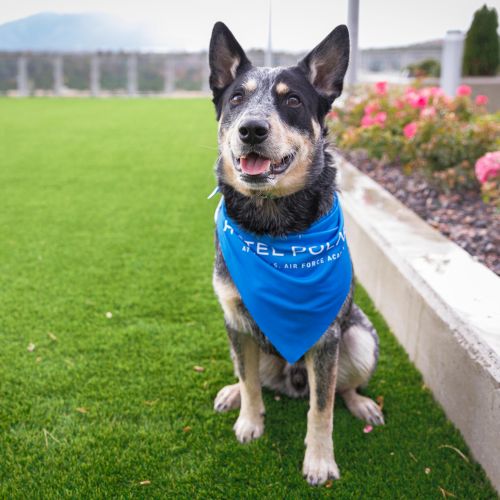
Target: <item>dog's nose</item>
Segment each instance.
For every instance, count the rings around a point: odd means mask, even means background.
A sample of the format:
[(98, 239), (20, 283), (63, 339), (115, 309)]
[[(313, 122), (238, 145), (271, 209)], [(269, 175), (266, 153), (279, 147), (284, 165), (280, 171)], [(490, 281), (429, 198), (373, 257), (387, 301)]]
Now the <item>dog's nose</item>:
[(242, 142), (249, 144), (258, 144), (263, 142), (267, 137), (269, 133), (269, 123), (264, 120), (251, 119), (246, 121), (242, 123), (239, 129), (239, 136)]

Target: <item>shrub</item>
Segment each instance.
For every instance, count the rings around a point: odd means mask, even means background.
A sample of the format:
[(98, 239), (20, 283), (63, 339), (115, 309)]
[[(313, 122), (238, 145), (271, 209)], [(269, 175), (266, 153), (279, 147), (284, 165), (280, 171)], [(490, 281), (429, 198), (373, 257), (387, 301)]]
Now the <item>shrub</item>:
[(495, 75), (498, 67), (499, 59), (499, 41), (497, 33), (498, 23), (498, 18), (496, 10), (493, 7), (490, 11), (485, 4), (483, 7), (475, 12), (473, 20), (466, 36), (463, 60), (463, 71), (464, 75), (478, 76), (485, 75)]
[(479, 95), (473, 102), (470, 87), (460, 86), (454, 98), (448, 97), (439, 87), (409, 87), (405, 89), (390, 89), (380, 83), (362, 93), (349, 97), (342, 107), (335, 108), (330, 115), (332, 128), (336, 136), (340, 148), (365, 150), (371, 157), (390, 163), (397, 162), (407, 171), (419, 170), (444, 186), (450, 188), (480, 188), (474, 170), (476, 161), (488, 152), (500, 149), (500, 113), (487, 115), (484, 105), (488, 98)]
[(420, 78), (425, 77), (440, 77), (440, 64), (438, 60), (432, 59), (427, 59), (420, 62), (413, 64), (408, 65), (407, 68), (409, 72), (409, 76), (414, 77)]

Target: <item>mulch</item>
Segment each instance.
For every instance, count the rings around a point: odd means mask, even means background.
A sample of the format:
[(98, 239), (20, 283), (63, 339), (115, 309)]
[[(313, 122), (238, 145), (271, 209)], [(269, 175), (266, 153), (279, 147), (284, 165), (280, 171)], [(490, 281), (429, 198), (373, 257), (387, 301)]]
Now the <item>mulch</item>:
[(437, 229), (498, 275), (500, 275), (500, 215), (493, 206), (484, 203), (477, 191), (446, 192), (434, 185), (425, 177), (417, 172), (406, 174), (397, 165), (388, 165), (376, 160), (370, 159), (362, 152), (354, 152), (338, 151), (350, 162), (385, 188), (404, 204), (415, 212), (429, 224)]

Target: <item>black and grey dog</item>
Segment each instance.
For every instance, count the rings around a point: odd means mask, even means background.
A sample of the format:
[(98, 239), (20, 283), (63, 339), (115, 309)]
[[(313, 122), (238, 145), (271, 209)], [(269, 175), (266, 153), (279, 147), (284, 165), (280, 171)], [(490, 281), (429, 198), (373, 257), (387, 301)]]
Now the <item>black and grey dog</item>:
[[(349, 58), (349, 35), (346, 26), (338, 26), (296, 66), (284, 68), (254, 67), (229, 29), (221, 22), (214, 25), (209, 51), (210, 83), (219, 124), (219, 156), (216, 167), (219, 190), (224, 197), (227, 213), (244, 230), (259, 235), (279, 236), (304, 231), (331, 209), (336, 190), (336, 172), (328, 146), (325, 118), (333, 102), (341, 93)], [(337, 317), (313, 348), (297, 363), (290, 365), (278, 354), (247, 311), (227, 269), (216, 235), (216, 255), (213, 284), (224, 313), (238, 383), (221, 388), (215, 399), (215, 410), (221, 412), (241, 408), (234, 429), (239, 442), (248, 442), (261, 436), (264, 430), (264, 406), (261, 391), (262, 385), (291, 397), (310, 397), (303, 473), (310, 484), (317, 485), (339, 477), (332, 441), (334, 394), (338, 391), (353, 415), (371, 424), (384, 424), (380, 407), (370, 399), (359, 394), (356, 389), (367, 383), (375, 368), (378, 357), (378, 337), (370, 321), (352, 301), (353, 286)]]

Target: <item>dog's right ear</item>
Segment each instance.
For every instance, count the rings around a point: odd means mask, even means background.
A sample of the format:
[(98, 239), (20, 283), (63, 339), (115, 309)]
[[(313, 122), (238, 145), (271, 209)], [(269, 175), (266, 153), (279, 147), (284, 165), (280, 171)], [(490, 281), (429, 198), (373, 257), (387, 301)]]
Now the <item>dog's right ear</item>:
[(214, 96), (214, 103), (218, 100), (225, 88), (233, 82), (237, 75), (251, 67), (251, 64), (246, 55), (234, 36), (224, 23), (218, 21), (213, 28), (209, 50), (209, 61), (210, 71), (209, 84)]

